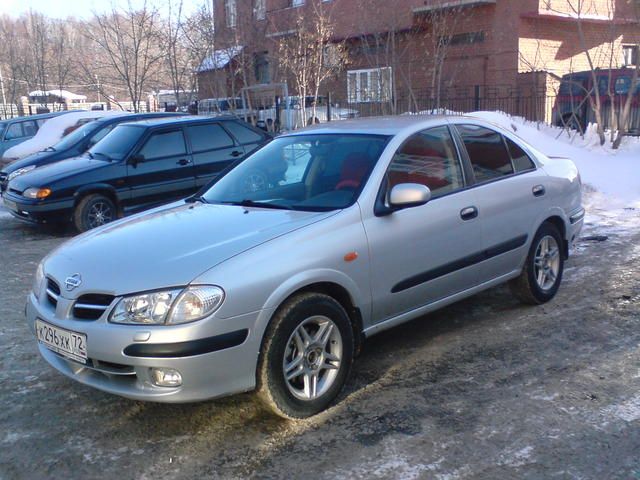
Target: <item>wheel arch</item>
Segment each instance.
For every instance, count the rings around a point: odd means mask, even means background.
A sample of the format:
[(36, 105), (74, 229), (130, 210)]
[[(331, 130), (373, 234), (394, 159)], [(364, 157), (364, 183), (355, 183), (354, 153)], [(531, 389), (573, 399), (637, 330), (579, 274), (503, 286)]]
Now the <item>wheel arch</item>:
[(272, 294), (267, 303), (272, 312), (262, 329), (262, 340), (273, 319), (281, 308), (292, 298), (299, 294), (312, 292), (324, 294), (336, 300), (345, 310), (352, 324), (355, 346), (355, 350), (357, 354), (362, 346), (366, 309), (355, 284), (349, 285), (352, 281), (347, 278), (331, 278), (327, 275), (314, 278), (309, 276), (303, 281), (296, 281), (292, 278), (288, 285), (282, 285), (280, 289)]
[(92, 184), (83, 186), (76, 191), (73, 196), (74, 202), (74, 209), (81, 200), (89, 195), (94, 194), (100, 194), (105, 196), (115, 203), (114, 204), (119, 211), (120, 205), (117, 194), (115, 190), (111, 185), (105, 184)]
[(562, 251), (564, 259), (568, 259), (569, 255), (569, 242), (567, 238), (567, 229), (565, 221), (563, 218), (556, 214), (555, 214), (548, 217), (542, 222), (540, 226), (545, 223), (549, 223), (556, 227), (560, 233), (563, 240)]

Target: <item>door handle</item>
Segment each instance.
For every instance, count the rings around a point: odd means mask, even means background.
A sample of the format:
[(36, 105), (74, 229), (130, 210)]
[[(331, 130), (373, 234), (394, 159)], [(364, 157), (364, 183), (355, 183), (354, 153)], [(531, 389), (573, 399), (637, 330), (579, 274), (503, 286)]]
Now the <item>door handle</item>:
[(532, 188), (532, 192), (535, 197), (540, 197), (544, 195), (545, 195), (546, 191), (545, 187), (542, 185), (537, 185)]
[(242, 155), (244, 153), (241, 151), (236, 150), (236, 151), (231, 152), (230, 156), (231, 155), (233, 157), (237, 157)]
[(477, 217), (478, 215), (478, 209), (474, 206), (468, 206), (470, 207), (463, 208), (460, 212), (460, 217), (465, 221), (473, 219)]
[(185, 166), (190, 164), (191, 162), (190, 160), (186, 159), (180, 159), (177, 163), (178, 165)]

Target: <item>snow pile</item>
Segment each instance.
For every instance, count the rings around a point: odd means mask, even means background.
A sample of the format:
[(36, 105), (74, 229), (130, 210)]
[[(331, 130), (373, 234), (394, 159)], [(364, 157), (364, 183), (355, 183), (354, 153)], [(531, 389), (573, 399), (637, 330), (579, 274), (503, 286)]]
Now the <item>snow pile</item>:
[(111, 115), (122, 115), (123, 111), (79, 111), (58, 116), (50, 119), (45, 122), (34, 137), (15, 146), (7, 150), (4, 154), (4, 158), (16, 159), (20, 159), (44, 149), (57, 143), (63, 136), (64, 131), (68, 128), (75, 126), (78, 122), (85, 123), (103, 117)]
[(600, 193), (600, 195), (592, 194), (599, 198), (598, 204), (609, 209), (622, 208), (640, 208), (640, 139), (633, 137), (625, 138), (619, 150), (612, 150), (608, 145), (600, 146), (595, 126), (590, 126), (583, 137), (571, 132), (544, 124), (531, 122), (499, 112), (475, 112), (467, 115), (486, 120), (512, 132), (538, 150), (551, 157), (567, 157), (573, 160), (579, 169), (583, 183)]

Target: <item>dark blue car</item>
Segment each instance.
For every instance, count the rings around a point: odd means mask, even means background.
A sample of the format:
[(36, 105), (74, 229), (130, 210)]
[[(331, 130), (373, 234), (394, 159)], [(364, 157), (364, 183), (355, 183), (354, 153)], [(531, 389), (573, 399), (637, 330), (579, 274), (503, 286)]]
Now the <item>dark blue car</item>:
[(186, 115), (179, 113), (169, 113), (163, 112), (134, 114), (123, 112), (122, 115), (107, 116), (85, 124), (60, 140), (57, 144), (48, 147), (43, 151), (35, 153), (24, 158), (13, 162), (4, 167), (0, 172), (0, 193), (5, 191), (8, 181), (32, 170), (52, 163), (81, 155), (103, 138), (119, 123), (164, 117)]
[[(31, 222), (42, 223), (72, 222), (79, 231), (85, 231), (112, 221), (121, 216), (191, 195), (223, 174), (230, 168), (270, 141), (269, 134), (233, 117), (187, 117), (167, 118), (121, 123), (83, 155), (56, 162), (18, 176), (10, 180), (3, 195), (4, 206), (17, 218)], [(254, 171), (246, 180), (248, 190), (282, 179), (283, 172), (274, 167), (273, 171)]]

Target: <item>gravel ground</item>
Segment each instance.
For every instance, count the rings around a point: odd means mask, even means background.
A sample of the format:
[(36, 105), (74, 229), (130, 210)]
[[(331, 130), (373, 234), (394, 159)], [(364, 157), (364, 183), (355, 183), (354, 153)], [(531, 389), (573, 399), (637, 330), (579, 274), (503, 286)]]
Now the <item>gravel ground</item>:
[(23, 307), (38, 260), (70, 234), (39, 229), (16, 222), (0, 209), (0, 385), (0, 479), (78, 478), (159, 479), (222, 478), (345, 478), (506, 479), (519, 478), (640, 479), (640, 211), (626, 210), (623, 219), (597, 210), (567, 267), (563, 285), (555, 301), (540, 307), (523, 307), (502, 286), (370, 339), (356, 362), (350, 382), (335, 407), (308, 421), (288, 422), (269, 415), (250, 394), (203, 403), (177, 406), (135, 402), (102, 393), (72, 382), (50, 368), (37, 354), (36, 343), (24, 323)]

